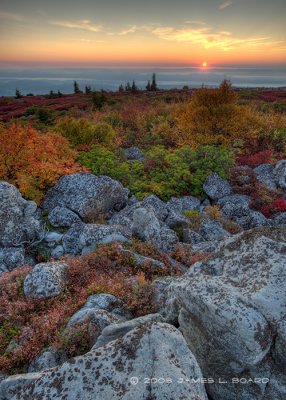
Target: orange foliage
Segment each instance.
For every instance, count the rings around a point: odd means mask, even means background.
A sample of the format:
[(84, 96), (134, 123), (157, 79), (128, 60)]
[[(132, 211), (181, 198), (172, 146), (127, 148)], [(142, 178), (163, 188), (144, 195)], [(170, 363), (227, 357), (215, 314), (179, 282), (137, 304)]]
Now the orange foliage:
[(196, 90), (189, 104), (177, 107), (175, 111), (176, 121), (176, 129), (177, 145), (189, 145), (193, 147), (210, 144), (227, 145), (232, 144), (235, 140), (247, 138), (255, 136), (260, 128), (260, 122), (258, 117), (253, 113), (249, 107), (238, 104), (238, 97), (235, 91), (233, 91), (228, 81), (223, 81), (218, 89), (203, 88)]
[(41, 134), (32, 127), (17, 125), (12, 123), (8, 127), (0, 126), (0, 178), (16, 185), (24, 196), (37, 202), (41, 201), (44, 191), (56, 181), (60, 175), (72, 173), (84, 169), (75, 163), (76, 152), (71, 150), (67, 140), (61, 136), (53, 133)]

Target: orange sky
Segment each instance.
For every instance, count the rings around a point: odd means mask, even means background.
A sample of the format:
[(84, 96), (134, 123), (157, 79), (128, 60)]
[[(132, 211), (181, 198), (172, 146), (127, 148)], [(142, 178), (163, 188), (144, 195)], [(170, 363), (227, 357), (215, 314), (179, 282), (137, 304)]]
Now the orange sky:
[[(161, 7), (170, 1), (153, 1), (154, 15), (140, 12), (141, 3), (136, 2), (138, 13), (128, 0), (121, 0), (130, 9), (119, 8), (119, 2), (106, 0), (105, 9), (101, 2), (85, 0), (79, 3), (71, 1), (69, 9), (63, 9), (61, 0), (48, 2), (29, 0), (23, 2), (10, 0), (9, 2), (4, 0), (0, 8), (1, 35), (0, 44), (1, 48), (0, 62), (21, 63), (50, 63), (67, 64), (146, 65), (196, 65), (206, 61), (211, 65), (236, 64), (265, 64), (270, 63), (281, 64), (286, 63), (286, 51), (285, 28), (282, 22), (286, 12), (285, 1), (273, 0), (268, 11), (265, 7), (268, 3), (264, 0), (232, 1), (202, 0), (199, 8), (198, 2), (179, 0), (173, 4), (173, 19), (171, 8), (167, 11)], [(265, 6), (259, 15), (254, 16), (252, 10), (255, 3)], [(269, 13), (273, 13), (273, 8), (276, 13), (275, 21), (269, 22)], [(281, 11), (285, 12), (281, 20)], [(130, 14), (123, 13), (124, 10)]]

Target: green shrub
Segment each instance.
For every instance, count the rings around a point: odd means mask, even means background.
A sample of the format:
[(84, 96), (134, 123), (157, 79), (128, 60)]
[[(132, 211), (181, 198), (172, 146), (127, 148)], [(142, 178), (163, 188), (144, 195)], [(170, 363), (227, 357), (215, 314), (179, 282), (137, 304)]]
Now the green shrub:
[(160, 146), (155, 147), (146, 153), (144, 161), (134, 161), (131, 163), (124, 159), (118, 154), (98, 146), (95, 146), (90, 152), (82, 153), (79, 157), (79, 162), (90, 169), (95, 175), (107, 175), (122, 182), (122, 184), (130, 189), (131, 193), (136, 195), (138, 199), (142, 199), (148, 195), (155, 194), (163, 200), (168, 200), (171, 196), (189, 195), (191, 194), (203, 197), (203, 193), (202, 186), (208, 174), (215, 172), (219, 174), (223, 177), (226, 177), (229, 169), (233, 164), (233, 156), (225, 149), (220, 147), (210, 146), (206, 146), (193, 150), (186, 146), (176, 150), (167, 150)]
[(112, 145), (114, 137), (115, 137), (115, 132), (112, 127), (112, 126), (107, 123), (99, 123), (95, 125), (93, 133), (95, 142), (100, 143), (98, 144)]
[(58, 121), (55, 127), (56, 132), (67, 138), (73, 147), (81, 145), (88, 145), (94, 143), (111, 146), (115, 135), (114, 131), (110, 125), (106, 123), (99, 123), (95, 124), (87, 119), (81, 118), (77, 119), (69, 116), (65, 116)]
[(87, 120), (82, 118), (78, 119), (72, 117), (66, 116), (58, 121), (55, 127), (56, 132), (59, 133), (67, 139), (68, 139), (72, 146), (74, 147), (78, 145), (86, 144), (90, 144), (94, 137), (94, 124)]

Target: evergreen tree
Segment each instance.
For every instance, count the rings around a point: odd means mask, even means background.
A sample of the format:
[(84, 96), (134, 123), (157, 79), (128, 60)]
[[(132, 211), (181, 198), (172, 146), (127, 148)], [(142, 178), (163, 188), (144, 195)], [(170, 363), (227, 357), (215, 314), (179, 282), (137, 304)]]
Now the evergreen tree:
[(134, 80), (133, 80), (131, 88), (131, 92), (133, 93), (137, 93), (138, 89), (136, 85)]
[(125, 87), (126, 92), (127, 91), (131, 91), (131, 86), (129, 82), (128, 81)]
[(78, 94), (82, 92), (80, 91), (78, 83), (75, 81), (74, 82), (74, 94)]
[(15, 94), (15, 98), (18, 99), (22, 98), (23, 97), (21, 93), (18, 89), (16, 89)]
[(63, 95), (60, 91), (59, 89), (57, 93), (57, 94), (59, 98), (62, 97), (63, 97)]
[(124, 88), (122, 84), (121, 84), (118, 89), (119, 92), (124, 92)]
[(85, 86), (85, 94), (90, 94), (92, 92), (91, 87), (92, 86)]
[(146, 87), (147, 92), (148, 91), (151, 91), (151, 86), (150, 81), (149, 79)]
[(106, 102), (107, 100), (105, 95), (103, 91), (99, 92), (94, 91), (93, 93), (92, 91), (92, 96), (91, 100), (94, 108), (98, 110), (101, 110), (103, 106)]
[(158, 89), (156, 81), (156, 75), (154, 72), (152, 76), (152, 81), (150, 90), (153, 91), (157, 91)]

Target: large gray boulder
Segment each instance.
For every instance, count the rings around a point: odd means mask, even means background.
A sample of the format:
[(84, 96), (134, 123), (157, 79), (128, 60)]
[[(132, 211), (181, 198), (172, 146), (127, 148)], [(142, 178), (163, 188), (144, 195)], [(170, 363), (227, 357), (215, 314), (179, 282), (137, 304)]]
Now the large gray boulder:
[[(205, 376), (214, 378), (215, 382), (207, 385), (208, 392), (213, 400), (235, 400), (239, 399), (274, 400), (281, 400), (285, 398), (286, 377), (285, 372), (285, 326), (281, 323), (286, 317), (286, 228), (262, 228), (248, 231), (226, 240), (215, 254), (203, 262), (196, 263), (186, 275), (171, 282), (167, 290), (165, 312), (166, 319), (173, 321), (178, 317), (180, 328), (190, 348), (194, 354)], [(246, 384), (241, 383), (233, 384), (233, 378), (249, 380)], [(226, 382), (220, 385), (219, 380)]]
[(187, 346), (183, 337), (177, 329), (170, 325), (158, 322), (152, 322), (136, 327), (121, 337), (110, 342), (104, 346), (97, 348), (82, 356), (74, 358), (71, 362), (66, 362), (62, 366), (38, 373), (12, 376), (2, 381), (0, 387), (2, 398), (13, 400), (51, 399), (56, 400), (92, 400), (96, 399), (131, 400), (149, 400), (153, 399), (162, 400), (174, 399), (197, 400), (207, 400), (200, 369), (193, 355)]
[(52, 226), (57, 227), (70, 227), (75, 224), (81, 222), (81, 218), (74, 212), (65, 207), (61, 207), (57, 206), (49, 213), (48, 218), (48, 219)]
[(114, 211), (118, 211), (125, 206), (128, 198), (128, 190), (123, 187), (121, 183), (106, 176), (97, 176), (87, 173), (75, 173), (77, 174), (68, 175), (61, 177), (54, 187), (48, 191), (42, 203), (43, 209), (50, 212), (57, 207), (64, 207), (75, 213), (85, 222), (96, 222), (98, 218), (105, 217), (110, 217)]
[(285, 190), (286, 188), (286, 160), (282, 160), (278, 161), (273, 172), (273, 173), (275, 177), (276, 184), (281, 188)]
[(185, 227), (189, 224), (189, 219), (184, 215), (185, 211), (200, 211), (200, 207), (201, 205), (200, 201), (196, 198), (192, 196), (183, 196), (178, 198), (172, 197), (166, 204), (169, 210), (168, 215), (165, 222), (170, 228)]
[(56, 350), (52, 348), (48, 348), (44, 350), (43, 350), (41, 354), (30, 363), (28, 370), (29, 373), (41, 371), (51, 368), (55, 367), (62, 364), (66, 361), (67, 361), (67, 357), (63, 351), (56, 351)]
[(257, 211), (250, 210), (249, 214), (243, 217), (239, 218), (234, 218), (235, 222), (239, 224), (242, 228), (246, 229), (250, 229), (258, 227), (268, 226), (272, 226), (273, 225), (273, 221), (271, 219), (267, 219), (263, 214)]
[(286, 226), (286, 212), (278, 212), (280, 213), (276, 213), (273, 217), (273, 224), (279, 226)]
[(41, 237), (42, 229), (40, 222), (38, 218), (37, 207), (35, 203), (24, 199), (16, 187), (4, 181), (0, 181), (0, 247), (18, 247), (25, 243), (31, 243), (37, 240)]
[(114, 214), (108, 222), (110, 224), (121, 225), (130, 227), (132, 222), (134, 213), (137, 208), (141, 208), (152, 209), (156, 217), (160, 222), (164, 222), (167, 218), (169, 214), (169, 210), (166, 204), (155, 195), (151, 195), (146, 197), (141, 201), (134, 202), (130, 205), (124, 208), (119, 212)]
[(275, 183), (274, 166), (271, 164), (262, 164), (258, 166), (253, 170), (257, 175), (257, 180), (262, 183), (266, 186), (271, 190), (276, 190), (277, 188), (276, 181)]
[(68, 266), (64, 263), (60, 262), (51, 262), (47, 263), (42, 263), (35, 265), (32, 271), (26, 277), (24, 283), (24, 290), (25, 296), (29, 297), (38, 298), (47, 298), (56, 296), (62, 292), (65, 287), (65, 272)]
[[(67, 324), (68, 328), (81, 323), (86, 320), (94, 321), (99, 324), (101, 329), (112, 322), (106, 323), (103, 320), (113, 319), (114, 322), (125, 321), (131, 317), (129, 313), (124, 310), (124, 305), (122, 301), (118, 298), (110, 294), (98, 294), (89, 296), (86, 302), (82, 308), (72, 315)], [(103, 310), (107, 314), (101, 313)], [(103, 322), (101, 325), (101, 320)]]
[(225, 196), (232, 194), (232, 190), (230, 184), (216, 173), (209, 174), (203, 186), (204, 191), (212, 200), (216, 201)]
[(237, 194), (233, 194), (231, 195), (225, 196), (221, 198), (218, 200), (218, 204), (221, 210), (221, 211), (226, 218), (238, 218), (246, 216), (251, 212), (251, 210), (249, 206), (250, 200), (251, 200), (249, 196)]
[(201, 223), (198, 233), (201, 236), (207, 241), (219, 241), (230, 235), (223, 227), (221, 223), (219, 221), (211, 220), (206, 220)]
[(13, 270), (15, 267), (23, 265), (25, 260), (25, 254), (24, 247), (22, 246), (20, 247), (7, 247), (1, 248), (0, 246), (0, 275), (4, 272), (8, 272)]
[(105, 244), (113, 242), (128, 242), (131, 236), (131, 232), (128, 228), (123, 226), (113, 225), (89, 224), (80, 223), (74, 225), (64, 234), (63, 239), (63, 246), (65, 254), (76, 255), (84, 255), (95, 250), (96, 246), (100, 244)]
[(174, 249), (174, 247), (178, 240), (176, 233), (163, 224), (157, 219), (155, 214), (152, 208), (148, 209), (141, 207), (143, 208), (138, 208), (134, 211), (133, 216), (131, 228), (132, 230), (132, 234), (137, 237), (144, 241), (148, 241), (154, 244), (160, 250), (168, 252)]

